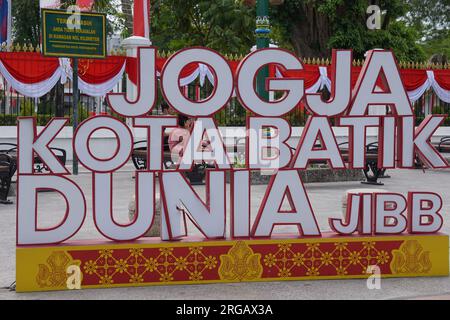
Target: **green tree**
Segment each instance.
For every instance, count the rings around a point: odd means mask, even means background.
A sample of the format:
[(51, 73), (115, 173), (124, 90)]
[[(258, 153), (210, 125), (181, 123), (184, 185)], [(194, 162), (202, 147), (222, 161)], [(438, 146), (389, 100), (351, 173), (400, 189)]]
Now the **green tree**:
[(39, 5), (39, 1), (33, 0), (16, 0), (12, 2), (12, 10), (13, 22), (12, 20), (13, 29), (14, 41), (21, 43), (30, 43), (36, 46), (40, 41), (40, 22)]
[(122, 34), (125, 38), (131, 35), (132, 35), (133, 27), (133, 14), (132, 10), (133, 6), (133, 0), (121, 0), (121, 6), (124, 23), (124, 28)]
[(254, 9), (243, 5), (241, 1), (229, 0), (154, 0), (152, 4), (151, 35), (153, 44), (164, 50), (177, 50), (189, 46), (205, 46), (226, 53), (239, 53), (248, 52), (255, 42), (254, 33), (255, 16)]
[(416, 28), (420, 33), (422, 40), (432, 40), (435, 38), (442, 38), (443, 34), (445, 36), (450, 28), (450, 0), (406, 0), (408, 11), (404, 18), (408, 24)]
[[(367, 50), (375, 48), (393, 49), (399, 59), (406, 60), (423, 60), (425, 56), (423, 51), (417, 42), (419, 35), (416, 29), (409, 27), (405, 21), (397, 20), (406, 15), (408, 8), (407, 4), (401, 0), (378, 1), (356, 0), (286, 0), (282, 6), (272, 7), (273, 24), (279, 25), (282, 31), (279, 40), (280, 44), (289, 43), (299, 55), (303, 56), (330, 57), (332, 48), (353, 48), (355, 58), (362, 58)], [(368, 30), (366, 23), (368, 17), (366, 10), (370, 4), (377, 4), (385, 13), (382, 20), (383, 22), (380, 30)]]
[(423, 47), (428, 56), (430, 57), (434, 55), (440, 55), (444, 58), (442, 59), (446, 61), (450, 58), (450, 31), (447, 30), (446, 32), (442, 32), (438, 37), (434, 37), (434, 38), (427, 41), (423, 44)]
[[(294, 51), (300, 56), (329, 57), (333, 48), (352, 48), (356, 58), (362, 58), (367, 50), (374, 48), (392, 48), (400, 60), (420, 61), (436, 53), (449, 56), (449, 0), (285, 0), (283, 6), (271, 6), (272, 35), (273, 42), (283, 47)], [(244, 0), (151, 0), (151, 37), (153, 44), (164, 50), (176, 50), (190, 46), (206, 46), (225, 53), (246, 53), (255, 43), (255, 11), (253, 6), (246, 6)], [(13, 25), (15, 42), (39, 44), (40, 36), (39, 2), (34, 0), (13, 0)], [(96, 0), (94, 10), (108, 14), (109, 21), (108, 28), (109, 33), (121, 33), (124, 38), (132, 34), (132, 0)], [(366, 23), (367, 17), (366, 10), (369, 4), (378, 4), (384, 12), (381, 30), (368, 30)], [(62, 0), (64, 8), (75, 3), (75, 0)]]
[(408, 8), (408, 12), (404, 18), (408, 25), (414, 27), (420, 35), (420, 40), (419, 42), (429, 58), (434, 62), (441, 63), (447, 63), (450, 56), (450, 0), (407, 0)]

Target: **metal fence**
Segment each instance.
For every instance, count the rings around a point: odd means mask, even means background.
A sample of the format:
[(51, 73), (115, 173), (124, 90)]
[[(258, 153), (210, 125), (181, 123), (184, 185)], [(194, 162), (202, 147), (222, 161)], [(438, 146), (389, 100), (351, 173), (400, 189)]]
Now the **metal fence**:
[(450, 103), (446, 103), (439, 98), (431, 88), (413, 105), (417, 124), (421, 123), (425, 117), (431, 114), (439, 115), (437, 114), (443, 114), (447, 115), (443, 126), (450, 126)]
[[(9, 88), (4, 78), (0, 77), (0, 126), (15, 126), (17, 116), (35, 116), (39, 125), (45, 125), (52, 117), (67, 117), (72, 118), (73, 110), (73, 95), (72, 84), (70, 80), (64, 85), (58, 84), (46, 95), (38, 99), (25, 97)], [(433, 91), (430, 90), (424, 94), (422, 98), (413, 105), (417, 123), (418, 125), (428, 114), (443, 114), (450, 115), (450, 104), (441, 101)], [(246, 116), (250, 114), (242, 106), (237, 98), (233, 97), (228, 105), (215, 115), (218, 126), (245, 126), (246, 122)], [(95, 114), (111, 114), (112, 112), (104, 98), (91, 97), (81, 93), (79, 109), (79, 122)], [(206, 98), (212, 91), (212, 86), (207, 82), (204, 87), (200, 87), (198, 83), (194, 83), (189, 85), (186, 93), (190, 99)], [(306, 109), (301, 105), (285, 117), (292, 126), (304, 126), (308, 116)], [(113, 90), (116, 92), (124, 92), (126, 86), (122, 82)], [(322, 92), (325, 100), (329, 97), (329, 94), (326, 90)], [(447, 117), (444, 126), (450, 126), (450, 117)], [(158, 107), (153, 113), (158, 114), (162, 111)]]
[[(37, 120), (38, 125), (45, 125), (52, 117), (72, 117), (73, 111), (73, 96), (72, 83), (70, 80), (64, 85), (58, 83), (48, 94), (40, 98), (34, 98), (26, 97), (15, 91), (9, 88), (4, 78), (0, 77), (0, 126), (15, 126), (17, 117), (20, 116), (35, 116)], [(81, 94), (79, 108), (79, 120), (81, 121), (87, 118), (91, 115), (103, 112), (108, 112), (108, 107), (104, 98), (93, 97)]]

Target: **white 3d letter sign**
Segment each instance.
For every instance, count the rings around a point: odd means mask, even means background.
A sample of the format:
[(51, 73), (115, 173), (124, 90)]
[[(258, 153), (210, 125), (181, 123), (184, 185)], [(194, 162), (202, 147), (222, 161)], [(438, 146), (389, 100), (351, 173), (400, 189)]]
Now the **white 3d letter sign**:
[[(241, 61), (235, 77), (227, 60), (215, 51), (205, 48), (192, 48), (181, 50), (170, 57), (162, 68), (160, 78), (162, 97), (158, 97), (157, 49), (152, 46), (138, 49), (138, 66), (137, 97), (131, 101), (123, 94), (108, 94), (108, 102), (113, 111), (131, 120), (126, 122), (110, 116), (91, 117), (80, 124), (73, 137), (73, 152), (92, 176), (92, 196), (86, 197), (87, 188), (80, 189), (52, 151), (52, 144), (67, 124), (67, 119), (54, 119), (44, 128), (38, 128), (33, 117), (20, 117), (18, 121), (18, 137), (17, 245), (34, 245), (59, 244), (73, 237), (83, 225), (86, 215), (92, 217), (99, 233), (110, 242), (134, 241), (143, 238), (154, 223), (157, 209), (161, 212), (161, 238), (166, 241), (178, 240), (190, 236), (189, 228), (195, 228), (207, 239), (225, 239), (228, 233), (232, 239), (268, 238), (276, 237), (288, 226), (296, 228), (293, 238), (318, 237), (322, 235), (300, 173), (316, 162), (327, 162), (333, 170), (352, 168), (365, 169), (367, 165), (366, 131), (374, 129), (378, 131), (378, 153), (370, 155), (380, 170), (388, 168), (413, 168), (418, 158), (432, 168), (448, 168), (449, 164), (430, 142), (445, 117), (429, 115), (416, 129), (414, 115), (392, 51), (374, 50), (369, 53), (353, 92), (351, 88), (352, 52), (348, 50), (333, 50), (331, 98), (325, 101), (319, 93), (305, 94), (304, 79), (269, 76), (265, 90), (277, 92), (276, 99), (265, 102), (256, 91), (256, 77), (261, 68), (272, 66), (284, 71), (303, 71), (303, 62), (290, 52), (274, 48), (254, 51)], [(349, 195), (345, 218), (330, 218), (329, 224), (334, 233), (341, 235), (364, 235), (429, 234), (439, 232), (443, 224), (443, 202), (439, 195), (425, 190), (406, 193), (358, 193)], [(114, 174), (130, 160), (135, 140), (134, 133), (137, 129), (146, 131), (148, 166), (135, 174), (136, 215), (129, 224), (121, 224), (116, 219), (117, 210), (114, 206)], [(234, 159), (228, 147), (230, 140), (223, 136), (223, 129), (217, 126), (214, 116), (229, 104), (234, 92), (248, 112), (245, 140), (245, 160), (238, 168), (233, 166)], [(184, 146), (177, 162), (171, 170), (165, 169), (164, 136), (178, 125), (176, 117), (151, 114), (158, 98), (164, 98), (174, 110), (191, 118), (191, 131), (174, 142)], [(209, 98), (192, 100), (187, 97), (180, 82), (182, 71), (193, 62), (207, 66), (214, 88)], [(38, 193), (41, 189), (57, 192), (62, 207), (66, 209), (64, 217), (53, 227), (41, 229)], [(258, 206), (256, 219), (252, 219), (253, 198), (251, 182), (252, 170), (268, 171), (272, 176), (263, 200)], [(302, 100), (311, 113), (298, 142), (293, 141), (290, 124), (283, 116), (296, 108)], [(106, 156), (100, 156), (92, 144), (99, 130), (111, 132), (116, 148)], [(200, 166), (205, 169), (206, 193), (193, 188), (186, 178), (186, 173)], [(343, 152), (336, 138), (335, 130), (348, 130), (348, 149)], [(387, 116), (368, 116), (369, 105), (391, 110)], [(38, 174), (33, 170), (36, 159), (40, 159), (48, 169), (48, 174)], [(375, 90), (381, 80), (381, 90)]]

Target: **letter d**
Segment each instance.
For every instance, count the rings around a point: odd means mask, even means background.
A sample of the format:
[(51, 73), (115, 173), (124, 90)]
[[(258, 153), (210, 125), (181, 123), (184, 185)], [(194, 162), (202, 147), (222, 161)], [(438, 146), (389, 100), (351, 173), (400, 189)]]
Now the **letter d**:
[[(19, 175), (18, 180), (17, 217), (17, 245), (57, 244), (67, 240), (75, 234), (83, 224), (86, 214), (86, 205), (84, 196), (81, 190), (75, 183), (68, 179), (60, 176), (44, 175)], [(55, 191), (62, 195), (65, 199), (66, 205), (66, 212), (64, 217), (60, 223), (52, 228), (38, 229), (37, 204), (37, 191), (40, 189), (50, 189)]]

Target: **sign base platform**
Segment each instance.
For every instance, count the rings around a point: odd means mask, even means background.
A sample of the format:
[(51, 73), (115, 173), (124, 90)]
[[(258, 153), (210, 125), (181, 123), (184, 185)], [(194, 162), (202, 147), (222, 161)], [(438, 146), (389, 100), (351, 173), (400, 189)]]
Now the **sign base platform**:
[(73, 266), (80, 271), (79, 275), (82, 289), (162, 285), (281, 281), (296, 280), (343, 279), (366, 278), (370, 276), (367, 272), (369, 266), (378, 266), (382, 277), (404, 277), (449, 276), (449, 236), (442, 234), (432, 235), (403, 235), (383, 237), (340, 237), (326, 235), (322, 238), (206, 241), (202, 239), (193, 239), (176, 242), (163, 242), (153, 239), (125, 244), (107, 242), (85, 245), (81, 242), (56, 246), (17, 247), (17, 263), (16, 288), (17, 292), (68, 290), (68, 268)]

